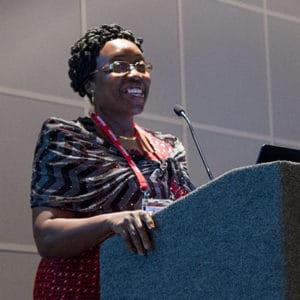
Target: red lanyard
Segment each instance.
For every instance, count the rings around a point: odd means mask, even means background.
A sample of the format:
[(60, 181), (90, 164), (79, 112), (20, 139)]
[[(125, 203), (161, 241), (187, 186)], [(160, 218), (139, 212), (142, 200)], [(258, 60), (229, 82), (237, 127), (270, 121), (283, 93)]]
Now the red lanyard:
[(140, 186), (141, 191), (144, 193), (144, 197), (149, 197), (149, 187), (147, 182), (144, 176), (140, 170), (136, 165), (132, 158), (112, 131), (108, 125), (98, 114), (93, 112), (92, 114), (91, 112), (91, 117), (95, 122), (103, 131), (126, 160), (128, 164), (131, 168), (136, 176)]

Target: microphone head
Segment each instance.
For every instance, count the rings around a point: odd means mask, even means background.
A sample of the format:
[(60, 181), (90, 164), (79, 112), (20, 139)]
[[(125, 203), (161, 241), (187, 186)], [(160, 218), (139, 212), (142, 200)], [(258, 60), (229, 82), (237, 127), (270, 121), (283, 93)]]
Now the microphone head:
[(180, 104), (176, 104), (174, 107), (174, 111), (177, 116), (183, 116), (181, 115), (185, 113), (184, 109)]

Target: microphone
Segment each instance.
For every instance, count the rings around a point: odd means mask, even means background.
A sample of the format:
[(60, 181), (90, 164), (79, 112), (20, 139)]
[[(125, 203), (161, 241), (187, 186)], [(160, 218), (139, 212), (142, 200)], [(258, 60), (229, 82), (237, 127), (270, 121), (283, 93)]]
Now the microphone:
[(195, 135), (194, 130), (189, 119), (185, 113), (184, 109), (181, 105), (177, 104), (174, 107), (174, 111), (177, 116), (182, 117), (184, 118), (188, 125), (193, 139), (200, 156), (203, 163), (208, 176), (210, 180), (214, 179), (214, 178), (207, 163), (203, 153), (201, 150), (199, 143)]

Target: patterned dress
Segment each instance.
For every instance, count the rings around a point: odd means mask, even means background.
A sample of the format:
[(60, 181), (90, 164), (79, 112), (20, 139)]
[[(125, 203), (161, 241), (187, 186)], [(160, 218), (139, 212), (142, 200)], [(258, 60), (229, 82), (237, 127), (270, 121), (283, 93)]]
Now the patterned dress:
[[(31, 195), (31, 207), (48, 207), (75, 212), (78, 218), (119, 211), (141, 209), (142, 193), (135, 175), (117, 148), (98, 136), (93, 121), (86, 117), (72, 122), (57, 118), (50, 118), (43, 125), (36, 148), (33, 164)], [(188, 175), (184, 148), (178, 139), (174, 136), (137, 127), (139, 134), (145, 141), (148, 150), (142, 155), (135, 151), (130, 153), (134, 161), (145, 177), (150, 188), (151, 198), (176, 200), (194, 189)], [(66, 258), (42, 258), (37, 271), (34, 290), (34, 299), (99, 299), (100, 295), (99, 260), (99, 245), (98, 245), (76, 257)]]

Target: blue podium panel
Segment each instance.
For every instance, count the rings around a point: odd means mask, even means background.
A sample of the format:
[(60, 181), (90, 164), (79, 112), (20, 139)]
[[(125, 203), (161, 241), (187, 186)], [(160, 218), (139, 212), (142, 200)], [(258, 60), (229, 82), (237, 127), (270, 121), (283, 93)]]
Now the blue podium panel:
[(116, 236), (105, 241), (101, 247), (100, 259), (101, 299), (283, 299), (288, 298), (300, 300), (300, 164), (284, 162), (267, 163), (233, 170), (201, 187), (158, 213), (154, 216), (157, 228), (152, 234), (154, 249), (145, 257), (131, 254), (120, 237)]

